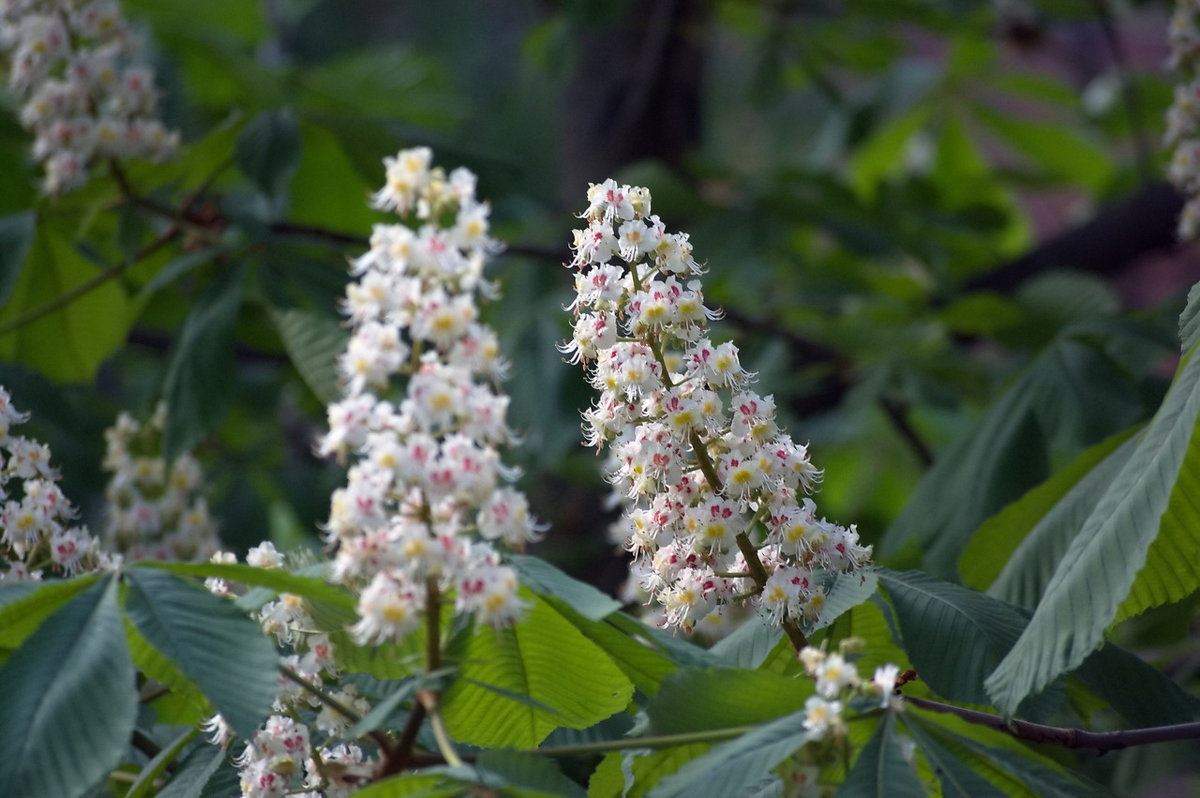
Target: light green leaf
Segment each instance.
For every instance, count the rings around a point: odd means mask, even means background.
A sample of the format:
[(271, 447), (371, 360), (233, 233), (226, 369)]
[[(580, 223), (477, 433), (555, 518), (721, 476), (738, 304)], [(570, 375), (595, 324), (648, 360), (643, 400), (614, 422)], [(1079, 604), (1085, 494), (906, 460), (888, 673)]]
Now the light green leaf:
[(804, 723), (807, 713), (802, 710), (784, 716), (763, 725), (733, 740), (716, 745), (709, 751), (684, 765), (679, 771), (662, 779), (650, 793), (651, 798), (672, 798), (677, 795), (692, 798), (725, 798), (736, 795), (770, 777), (770, 771), (803, 745), (807, 739)]
[(1010, 145), (1031, 160), (1047, 174), (1066, 182), (1087, 187), (1092, 192), (1100, 192), (1112, 177), (1111, 160), (1104, 149), (1074, 129), (1061, 123), (1042, 122), (1002, 112), (977, 104), (974, 109), (976, 118), (999, 136), (1003, 143)]
[(753, 725), (776, 718), (783, 714), (800, 710), (814, 689), (812, 680), (781, 676), (767, 671), (730, 668), (681, 669), (664, 678), (657, 693), (647, 707), (650, 723), (650, 734), (660, 735)]
[(73, 234), (41, 222), (9, 300), (0, 305), (0, 325), (15, 321), (23, 314), (40, 309), (73, 291), (83, 292), (61, 307), (0, 336), (0, 360), (29, 366), (59, 382), (86, 382), (91, 380), (100, 364), (124, 344), (133, 316), (131, 302), (117, 279), (102, 279), (102, 271), (72, 246)]
[(347, 331), (335, 320), (325, 315), (296, 308), (287, 310), (272, 307), (269, 312), (289, 357), (305, 383), (324, 404), (332, 404), (340, 399), (337, 359), (346, 350), (348, 339)]
[(1000, 709), (1010, 714), (1025, 696), (1040, 689), (1061, 673), (1078, 666), (1103, 640), (1104, 631), (1113, 623), (1154, 606), (1182, 598), (1200, 587), (1200, 511), (1193, 499), (1200, 491), (1200, 444), (1194, 435), (1200, 408), (1200, 357), (1186, 359), (1163, 403), (1134, 450), (1064, 556), (1030, 622), (1016, 645), (987, 680), (987, 688)]
[(540, 595), (558, 598), (565, 602), (582, 617), (592, 621), (599, 621), (621, 608), (621, 603), (603, 593), (592, 586), (571, 577), (542, 559), (524, 555), (512, 555), (511, 563), (518, 573), (520, 583)]
[(847, 798), (867, 798), (874, 795), (880, 798), (906, 798), (910, 796), (924, 797), (927, 793), (914, 768), (905, 758), (897, 734), (895, 712), (886, 712), (870, 741), (860, 752), (839, 790), (838, 794)]
[(136, 567), (126, 573), (129, 588), (126, 604), (126, 612), (141, 634), (195, 683), (241, 736), (249, 739), (268, 714), (277, 691), (278, 655), (259, 627), (229, 602), (175, 576), (158, 570)]
[(638, 750), (627, 752), (613, 752), (605, 756), (589, 780), (588, 791), (589, 798), (641, 798), (649, 793), (662, 778), (676, 772), (684, 765), (710, 749), (710, 745), (705, 743), (678, 746), (656, 751)]
[(163, 389), (169, 412), (164, 446), (167, 458), (171, 460), (191, 448), (216, 427), (233, 400), (234, 392), (229, 382), (233, 373), (233, 340), (234, 326), (241, 302), (244, 265), (238, 265), (225, 269), (192, 306), (171, 356)]
[(139, 568), (146, 568), (199, 577), (216, 577), (251, 585), (257, 585), (269, 588), (276, 593), (292, 593), (313, 601), (321, 602), (345, 610), (353, 611), (356, 606), (356, 599), (344, 589), (318, 577), (293, 574), (278, 568), (260, 568), (243, 564), (223, 564), (204, 562), (185, 563), (180, 562), (142, 561), (135, 564)]
[(1127, 460), (1133, 444), (1127, 442), (1136, 428), (1113, 436), (1086, 450), (1067, 466), (984, 523), (976, 532), (959, 561), (959, 570), (966, 585), (1017, 605), (1031, 608), (1036, 606), (1046, 583), (1075, 535), (1116, 472)]
[(929, 116), (929, 107), (919, 106), (879, 126), (874, 133), (855, 153), (850, 168), (851, 180), (855, 193), (864, 199), (874, 198), (880, 184), (901, 172), (905, 167), (904, 154), (910, 140), (925, 124)]
[(110, 575), (88, 587), (46, 621), (0, 669), (0, 795), (22, 798), (82, 796), (120, 762), (134, 728), (136, 709), (135, 673), (125, 642), (116, 595), (116, 580)]
[(919, 572), (896, 572), (880, 569), (880, 579), (896, 611), (906, 651), (919, 674), (938, 694), (950, 700), (976, 704), (989, 704), (989, 697), (983, 686), (984, 679), (1003, 658), (1021, 634), (1026, 622), (1016, 610), (997, 600), (960, 586), (938, 580)]
[(124, 624), (126, 636), (134, 664), (142, 674), (160, 683), (179, 699), (171, 708), (174, 713), (179, 713), (182, 706), (183, 718), (178, 714), (171, 718), (159, 717), (160, 722), (177, 724), (184, 723), (195, 723), (203, 719), (205, 713), (211, 714), (205, 694), (173, 662), (151, 645), (127, 617)]
[(476, 628), (465, 648), (460, 670), (463, 677), (521, 694), (552, 709), (554, 716), (530, 706), (516, 702), (460, 678), (444, 694), (443, 713), (448, 730), (456, 739), (479, 746), (535, 747), (557, 726), (583, 729), (625, 708), (632, 695), (633, 685), (615, 663), (546, 602), (536, 597), (523, 619), (510, 629)]
[(413, 773), (403, 774), (375, 782), (354, 793), (356, 798), (458, 798), (471, 794), (473, 785), (468, 781), (450, 776), (442, 772), (430, 772), (430, 768)]
[(654, 695), (662, 678), (678, 666), (654, 646), (639, 639), (627, 629), (620, 631), (612, 620), (627, 617), (619, 614), (609, 615), (602, 621), (591, 621), (578, 614), (561, 599), (547, 598), (547, 602), (559, 612), (590, 640), (601, 648), (618, 666), (641, 692), (649, 696)]
[(93, 574), (69, 580), (49, 580), (41, 582), (23, 582), (0, 585), (0, 647), (10, 649), (18, 647), (49, 616), (78, 594), (92, 585), (98, 577)]

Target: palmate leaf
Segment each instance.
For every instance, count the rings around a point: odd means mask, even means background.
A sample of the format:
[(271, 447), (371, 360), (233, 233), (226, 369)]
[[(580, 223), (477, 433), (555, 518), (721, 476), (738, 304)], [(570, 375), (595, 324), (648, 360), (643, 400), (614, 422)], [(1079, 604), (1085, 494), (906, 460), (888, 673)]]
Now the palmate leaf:
[(965, 584), (1008, 602), (1032, 609), (1040, 600), (1045, 587), (1078, 531), (1134, 448), (1133, 429), (1109, 438), (1085, 451), (1070, 464), (982, 525), (977, 531), (960, 559), (959, 568)]
[(1141, 397), (1125, 371), (1094, 345), (1081, 328), (1079, 337), (1069, 330), (1062, 334), (993, 402), (969, 430), (936, 459), (880, 545), (880, 554), (891, 555), (916, 542), (923, 555), (923, 568), (935, 576), (950, 579), (968, 538), (983, 522), (1048, 477), (1050, 450), (1070, 451), (1088, 445), (1131, 425), (1142, 412)]
[(72, 598), (90, 586), (99, 577), (87, 575), (75, 579), (67, 580), (50, 580), (43, 582), (22, 582), (0, 585), (0, 649), (12, 649), (17, 647), (48, 617)]
[(695, 743), (653, 751), (644, 749), (625, 752), (618, 751), (607, 754), (592, 774), (588, 787), (588, 798), (641, 798), (649, 793), (661, 779), (676, 772), (684, 765), (711, 749), (708, 743)]
[(803, 708), (806, 699), (813, 694), (813, 680), (787, 677), (766, 671), (746, 670), (735, 668), (679, 669), (662, 680), (659, 691), (647, 706), (650, 723), (650, 734), (659, 735), (744, 726), (764, 722)]
[(997, 600), (960, 586), (938, 580), (919, 572), (896, 572), (880, 569), (880, 581), (894, 606), (908, 656), (923, 680), (942, 696), (950, 700), (976, 704), (991, 703), (982, 683), (1018, 639), (1025, 625), (1025, 620), (1015, 609)]
[(136, 567), (125, 573), (129, 587), (125, 611), (140, 633), (196, 684), (235, 730), (244, 737), (250, 738), (268, 713), (277, 691), (278, 656), (273, 645), (263, 634), (260, 628), (231, 603), (177, 577), (159, 570)]
[(335, 320), (325, 315), (297, 308), (287, 309), (270, 308), (270, 317), (278, 332), (288, 355), (304, 382), (324, 404), (331, 404), (339, 400), (337, 358), (346, 348), (348, 337), (346, 330)]
[(119, 762), (134, 728), (137, 702), (134, 670), (122, 630), (115, 577), (108, 575), (74, 597), (39, 627), (0, 670), (0, 795), (22, 798), (81, 796)]
[(1194, 498), (1200, 494), (1200, 441), (1194, 435), (1200, 410), (1200, 360), (1193, 352), (1184, 362), (1163, 403), (1134, 450), (1067, 551), (1051, 579), (1027, 629), (987, 681), (987, 689), (999, 708), (1010, 714), (1025, 696), (1040, 689), (1061, 673), (1079, 665), (1103, 640), (1104, 631), (1113, 623), (1156, 605), (1183, 598), (1200, 587), (1200, 507)]
[(726, 798), (740, 794), (746, 789), (770, 777), (770, 771), (803, 745), (807, 739), (804, 723), (807, 713), (801, 709), (762, 725), (733, 740), (715, 745), (712, 749), (681, 767), (677, 772), (662, 779), (649, 794), (653, 798), (673, 798), (678, 795), (693, 798)]
[(849, 798), (869, 798), (874, 795), (880, 798), (921, 798), (928, 795), (913, 766), (905, 758), (897, 735), (895, 714), (887, 711), (868, 744), (863, 748), (839, 790), (839, 795)]
[[(476, 628), (467, 643), (459, 671), (461, 675), (444, 695), (443, 714), (449, 732), (457, 739), (479, 746), (536, 747), (555, 727), (585, 728), (625, 708), (632, 695), (633, 685), (612, 660), (547, 603), (523, 590), (523, 597), (533, 601), (524, 618), (510, 629)], [(467, 679), (527, 697), (551, 710), (550, 714), (529, 703), (514, 701)]]
[(905, 728), (915, 741), (922, 756), (926, 759), (937, 776), (942, 788), (942, 795), (966, 798), (1006, 798), (1006, 793), (982, 775), (953, 750), (949, 748), (921, 723), (920, 718), (905, 718)]

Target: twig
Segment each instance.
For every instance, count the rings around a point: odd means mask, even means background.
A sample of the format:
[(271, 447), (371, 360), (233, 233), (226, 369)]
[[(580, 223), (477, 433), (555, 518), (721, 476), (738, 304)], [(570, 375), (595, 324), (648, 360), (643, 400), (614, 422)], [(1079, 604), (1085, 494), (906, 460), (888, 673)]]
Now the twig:
[(968, 722), (989, 727), (1018, 739), (1070, 748), (1084, 748), (1103, 752), (1123, 749), (1129, 747), (1173, 741), (1200, 739), (1200, 722), (1195, 722), (1128, 730), (1097, 732), (1076, 728), (1050, 726), (1016, 719), (1009, 721), (998, 715), (920, 698), (904, 696), (906, 702), (922, 709), (954, 715)]
[(893, 426), (909, 446), (918, 459), (927, 467), (931, 466), (934, 461), (934, 456), (932, 451), (912, 426), (908, 419), (904, 407), (898, 403), (885, 397), (880, 397), (879, 402), (881, 407)]
[[(353, 709), (333, 698), (301, 677), (285, 666), (281, 665), (278, 668), (279, 673), (299, 686), (318, 700), (355, 724), (362, 717)], [(391, 741), (386, 734), (378, 730), (373, 730), (368, 734), (377, 744), (385, 760), (391, 757), (393, 750)]]

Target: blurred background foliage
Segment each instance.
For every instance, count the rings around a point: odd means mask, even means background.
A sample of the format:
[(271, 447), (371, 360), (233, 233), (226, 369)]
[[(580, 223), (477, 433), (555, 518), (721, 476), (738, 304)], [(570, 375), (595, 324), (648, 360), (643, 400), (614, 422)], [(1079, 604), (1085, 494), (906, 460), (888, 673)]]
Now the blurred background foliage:
[[(312, 455), (331, 390), (346, 259), (362, 252), (372, 224), (386, 220), (365, 203), (382, 178), (382, 158), (405, 146), (432, 145), (441, 164), (470, 166), (493, 205), (494, 233), (510, 245), (495, 267), (504, 297), (488, 311), (513, 361), (511, 421), (523, 434), (524, 487), (552, 531), (537, 553), (612, 591), (625, 570), (604, 533), (611, 520), (595, 455), (579, 447), (578, 412), (591, 401), (580, 371), (564, 363), (552, 344), (568, 336), (568, 242), (588, 184), (609, 177), (650, 187), (667, 228), (691, 233), (710, 302), (726, 309), (715, 336), (735, 339), (797, 439), (808, 439), (827, 476), (817, 501), (831, 519), (856, 525), (884, 563), (958, 580), (958, 557), (980, 524), (1101, 440), (1149, 417), (1162, 398), (1179, 353), (1174, 328), (1198, 261), (1173, 243), (1179, 199), (1163, 181), (1162, 115), (1171, 98), (1166, 2), (849, 0), (843, 2), (620, 0), (400, 3), (387, 0), (125, 0), (158, 72), (166, 121), (184, 131), (184, 155), (168, 167), (130, 166), (126, 178), (146, 203), (126, 204), (112, 174), (61, 200), (39, 199), (26, 137), (9, 113), (0, 118), (0, 291), (0, 378), (52, 446), (73, 496), (101, 493), (102, 430), (123, 406), (146, 412), (164, 395), (174, 410), (173, 447), (200, 445), (228, 546), (242, 549), (262, 539), (314, 547), (341, 469)], [(1196, 614), (1192, 603), (1150, 614), (1128, 632), (1130, 644), (1183, 639)], [(196, 228), (182, 230), (184, 245), (120, 266), (164, 231), (151, 206), (187, 204)], [(31, 322), (26, 314), (111, 268), (118, 277)]]

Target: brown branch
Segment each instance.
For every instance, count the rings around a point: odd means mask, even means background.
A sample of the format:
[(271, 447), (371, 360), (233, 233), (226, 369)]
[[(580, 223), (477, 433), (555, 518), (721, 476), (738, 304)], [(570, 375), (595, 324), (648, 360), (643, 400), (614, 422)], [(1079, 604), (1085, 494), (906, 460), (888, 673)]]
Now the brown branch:
[(1186, 723), (1119, 731), (1097, 732), (1076, 728), (1050, 726), (1016, 719), (1009, 721), (998, 715), (965, 708), (926, 699), (904, 696), (905, 702), (925, 710), (954, 715), (968, 722), (994, 729), (1018, 739), (1070, 748), (1082, 748), (1106, 752), (1136, 746), (1175, 741), (1200, 739), (1200, 722)]

